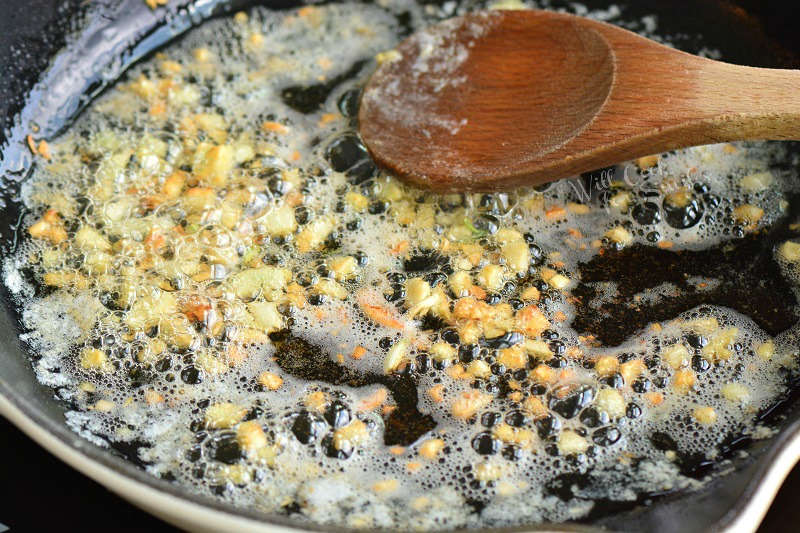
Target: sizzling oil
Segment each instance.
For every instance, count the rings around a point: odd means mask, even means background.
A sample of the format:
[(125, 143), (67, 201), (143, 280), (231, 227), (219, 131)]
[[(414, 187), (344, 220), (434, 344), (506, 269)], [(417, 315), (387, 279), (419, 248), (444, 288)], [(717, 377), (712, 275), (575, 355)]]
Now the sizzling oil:
[[(6, 265), (6, 285), (19, 297), (37, 376), (73, 406), (67, 420), (83, 436), (121, 451), (153, 473), (194, 491), (265, 512), (298, 513), (315, 522), (348, 526), (432, 529), (513, 525), (580, 518), (591, 512), (595, 501), (637, 502), (646, 495), (696, 488), (708, 465), (723, 460), (734, 439), (766, 437), (760, 414), (781, 398), (796, 361), (797, 250), (786, 243), (796, 236), (796, 172), (784, 145), (752, 143), (694, 148), (552, 185), (544, 191), (520, 190), (506, 194), (437, 196), (408, 188), (377, 170), (353, 131), (359, 90), (375, 56), (415, 28), (454, 13), (455, 5), (438, 9), (401, 1), (374, 6), (343, 4), (279, 13), (258, 9), (232, 20), (210, 22), (141, 66), (89, 108), (71, 130), (52, 144), (52, 161), (41, 161), (24, 191), (32, 235)], [(226, 183), (191, 187), (213, 189), (215, 202), (239, 190), (249, 193), (240, 210), (204, 206), (198, 213), (191, 197), (164, 202), (163, 186), (173, 174), (204, 175), (198, 143), (231, 146), (237, 161)], [(250, 294), (244, 263), (288, 273), (292, 287), (263, 284)], [(176, 294), (179, 310), (152, 324), (160, 299), (141, 291)], [(236, 334), (260, 308), (269, 324), (238, 345)], [(167, 268), (196, 255), (198, 267), (189, 274)], [(289, 204), (294, 225), (276, 230), (278, 213)], [(186, 343), (174, 336), (176, 318), (191, 325)], [(435, 298), (423, 309), (413, 293), (421, 287)], [(58, 213), (49, 225), (35, 227), (47, 208)], [(158, 236), (171, 228), (177, 236), (162, 248)], [(531, 311), (547, 327), (525, 327)], [(165, 82), (165, 99), (148, 95)], [(209, 308), (197, 305), (197, 297), (213, 300)], [(608, 19), (614, 10), (587, 14)]]

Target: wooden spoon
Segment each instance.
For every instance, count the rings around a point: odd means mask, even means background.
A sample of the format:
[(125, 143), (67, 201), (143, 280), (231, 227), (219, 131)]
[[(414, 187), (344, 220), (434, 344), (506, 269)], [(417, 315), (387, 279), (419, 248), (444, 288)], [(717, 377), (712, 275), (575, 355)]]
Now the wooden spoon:
[(638, 157), (687, 146), (748, 139), (800, 139), (800, 71), (736, 66), (680, 52), (611, 25), (571, 15), (536, 10), (479, 12), (451, 19), (412, 35), (388, 55), (366, 85), (359, 109), (360, 134), (376, 162), (416, 185), (440, 191), (485, 191), (540, 184)]

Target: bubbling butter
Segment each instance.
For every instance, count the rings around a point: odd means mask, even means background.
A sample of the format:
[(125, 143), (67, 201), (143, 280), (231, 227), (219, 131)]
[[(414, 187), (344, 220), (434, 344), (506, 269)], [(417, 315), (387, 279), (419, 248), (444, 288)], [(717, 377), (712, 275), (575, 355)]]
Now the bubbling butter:
[[(690, 458), (716, 459), (727, 434), (765, 435), (756, 415), (783, 393), (786, 374), (796, 367), (798, 329), (794, 322), (800, 255), (792, 239), (797, 173), (776, 164), (790, 157), (780, 143), (745, 143), (699, 147), (630, 162), (587, 177), (502, 194), (440, 195), (413, 189), (375, 168), (353, 130), (359, 87), (370, 73), (372, 57), (391, 49), (405, 33), (466, 10), (456, 4), (435, 8), (404, 0), (376, 4), (337, 4), (277, 12), (261, 8), (207, 23), (140, 65), (89, 107), (70, 130), (51, 143), (52, 160), (39, 162), (24, 189), (27, 237), (5, 264), (5, 282), (19, 304), (36, 375), (71, 406), (66, 418), (75, 431), (100, 445), (137, 444), (136, 458), (147, 471), (191, 491), (264, 513), (293, 513), (318, 524), (429, 530), (498, 526), (578, 519), (591, 511), (596, 499), (634, 501), (643, 494), (694, 489)], [(775, 270), (771, 279), (757, 279), (759, 269), (717, 277), (700, 272), (659, 280), (658, 265), (712, 249), (733, 265), (737, 252)], [(716, 303), (730, 279), (754, 290), (768, 281), (780, 289), (785, 322)], [(626, 277), (603, 276), (606, 263), (625, 256), (657, 258), (649, 277), (626, 265)], [(783, 223), (787, 237), (757, 256), (755, 244)], [(618, 336), (602, 335), (622, 311), (637, 319)], [(578, 13), (610, 21), (621, 13), (612, 9)], [(583, 475), (583, 486), (564, 487), (562, 473)], [(656, 23), (650, 17), (635, 27), (651, 36)], [(650, 321), (668, 301), (675, 313)]]

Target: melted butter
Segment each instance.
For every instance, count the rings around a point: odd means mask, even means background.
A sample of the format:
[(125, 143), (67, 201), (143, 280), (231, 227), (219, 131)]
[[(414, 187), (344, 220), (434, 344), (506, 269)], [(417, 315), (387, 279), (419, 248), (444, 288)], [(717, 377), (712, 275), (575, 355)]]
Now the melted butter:
[[(39, 165), (24, 190), (30, 238), (6, 264), (6, 283), (19, 298), (38, 377), (75, 406), (67, 415), (72, 427), (97, 443), (126, 448), (149, 471), (197, 492), (266, 512), (296, 512), (317, 523), (365, 527), (435, 529), (526, 524), (579, 518), (591, 512), (594, 499), (632, 501), (651, 493), (696, 488), (697, 463), (717, 460), (729, 435), (765, 435), (757, 414), (781, 396), (786, 370), (795, 367), (797, 336), (795, 316), (798, 254), (782, 243), (793, 238), (795, 178), (784, 144), (747, 143), (693, 148), (535, 190), (492, 195), (436, 195), (413, 189), (375, 169), (354, 134), (353, 111), (373, 57), (395, 45), (408, 23), (414, 29), (446, 15), (401, 0), (383, 6), (343, 4), (276, 13), (263, 9), (208, 23), (139, 67), (90, 107), (73, 128), (51, 144), (52, 161)], [(604, 19), (614, 12), (583, 13)]]

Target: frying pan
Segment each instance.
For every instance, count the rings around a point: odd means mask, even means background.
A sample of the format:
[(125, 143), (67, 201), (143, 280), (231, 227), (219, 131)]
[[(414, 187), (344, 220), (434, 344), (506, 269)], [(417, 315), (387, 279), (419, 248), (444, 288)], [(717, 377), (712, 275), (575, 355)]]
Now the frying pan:
[[(172, 0), (167, 7), (152, 11), (140, 0), (27, 0), (23, 2), (4, 1), (0, 6), (0, 154), (0, 246), (5, 254), (15, 250), (17, 230), (24, 211), (19, 199), (19, 185), (29, 175), (33, 161), (23, 139), (34, 127), (40, 129), (36, 137), (52, 138), (95, 96), (116, 79), (130, 65), (203, 20), (240, 9), (248, 3), (240, 0)], [(19, 341), (20, 321), (6, 288), (0, 285), (0, 412), (51, 453), (140, 507), (184, 529), (201, 531), (222, 530), (265, 531), (320, 530), (289, 516), (266, 515), (236, 508), (201, 496), (186, 493), (173, 484), (151, 476), (117, 451), (99, 447), (74, 434), (65, 424), (65, 406), (55, 399), (54, 391), (36, 382), (25, 346)], [(596, 529), (698, 532), (711, 530), (750, 531), (756, 528), (786, 475), (800, 456), (800, 404), (796, 388), (782, 397), (769, 413), (770, 422), (780, 429), (772, 438), (751, 443), (742, 441), (732, 448), (730, 462), (735, 467), (731, 473), (717, 477), (698, 491), (686, 494), (651, 495), (630, 505), (599, 501), (590, 517), (581, 523), (502, 530), (507, 531), (538, 530), (591, 531)], [(800, 39), (792, 22), (800, 15), (800, 5), (794, 0), (780, 1), (746, 0), (631, 0), (629, 4), (616, 2), (630, 20), (654, 12), (658, 17), (659, 33), (676, 36), (675, 45), (695, 54), (704, 46), (719, 49), (727, 61), (765, 67), (798, 68), (800, 53)], [(295, 0), (273, 0), (263, 3), (275, 9), (298, 6)], [(589, 8), (606, 7), (609, 1), (584, 0)], [(566, 6), (568, 2), (552, 1), (552, 7)]]

